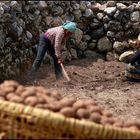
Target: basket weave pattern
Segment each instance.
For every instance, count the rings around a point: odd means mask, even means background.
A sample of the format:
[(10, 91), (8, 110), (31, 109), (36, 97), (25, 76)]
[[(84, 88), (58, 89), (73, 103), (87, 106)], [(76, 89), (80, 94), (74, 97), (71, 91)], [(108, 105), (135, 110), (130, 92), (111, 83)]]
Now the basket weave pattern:
[(83, 120), (79, 120), (77, 119), (64, 117), (64, 116), (57, 113), (54, 113), (50, 111), (23, 105), (22, 104), (18, 104), (13, 102), (3, 101), (0, 100), (0, 131), (5, 133), (8, 139), (47, 139), (64, 138), (91, 139), (89, 138), (96, 139), (139, 139), (140, 137), (140, 132), (138, 131), (133, 131), (129, 129), (124, 128), (126, 129), (117, 128), (110, 126), (105, 126), (97, 124), (96, 123)]

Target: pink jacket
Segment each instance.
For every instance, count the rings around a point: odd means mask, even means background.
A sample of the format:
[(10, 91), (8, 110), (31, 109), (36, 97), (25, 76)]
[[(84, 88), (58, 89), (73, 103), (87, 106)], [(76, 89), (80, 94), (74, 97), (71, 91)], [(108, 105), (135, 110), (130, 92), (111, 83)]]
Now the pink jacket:
[(52, 45), (55, 49), (55, 54), (57, 57), (61, 57), (61, 52), (60, 52), (62, 45), (63, 47), (66, 42), (67, 38), (64, 37), (64, 30), (62, 26), (57, 26), (59, 27), (56, 27), (48, 29), (46, 33), (45, 32), (45, 37), (49, 39)]

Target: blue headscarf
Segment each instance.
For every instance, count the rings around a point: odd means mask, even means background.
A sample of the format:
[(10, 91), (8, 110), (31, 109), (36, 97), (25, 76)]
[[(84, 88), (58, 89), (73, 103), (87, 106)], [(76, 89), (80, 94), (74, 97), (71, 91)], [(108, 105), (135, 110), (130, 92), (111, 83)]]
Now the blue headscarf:
[(64, 29), (66, 29), (70, 31), (71, 32), (75, 32), (76, 30), (76, 23), (72, 22), (68, 21), (70, 22), (66, 22), (62, 25)]

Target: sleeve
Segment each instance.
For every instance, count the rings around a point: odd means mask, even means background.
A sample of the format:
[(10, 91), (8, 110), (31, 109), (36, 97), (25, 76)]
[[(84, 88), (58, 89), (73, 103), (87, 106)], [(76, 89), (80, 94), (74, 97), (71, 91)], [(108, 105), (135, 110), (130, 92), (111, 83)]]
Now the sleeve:
[(58, 57), (62, 56), (61, 55), (60, 50), (62, 46), (62, 41), (64, 37), (64, 35), (63, 31), (58, 31), (55, 38), (55, 46), (54, 44), (55, 51), (55, 55)]

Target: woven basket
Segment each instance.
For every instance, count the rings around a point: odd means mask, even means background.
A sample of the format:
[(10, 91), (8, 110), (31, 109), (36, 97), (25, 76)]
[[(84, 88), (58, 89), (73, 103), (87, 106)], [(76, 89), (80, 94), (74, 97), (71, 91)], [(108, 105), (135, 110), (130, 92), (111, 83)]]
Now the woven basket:
[(113, 126), (105, 126), (97, 124), (93, 122), (71, 118), (64, 117), (63, 115), (56, 113), (54, 113), (50, 111), (23, 105), (12, 102), (4, 101), (0, 100), (0, 132), (4, 132), (6, 135), (8, 140), (9, 139), (59, 139), (65, 138), (86, 139), (136, 139), (140, 138), (140, 132), (128, 129), (112, 127)]

